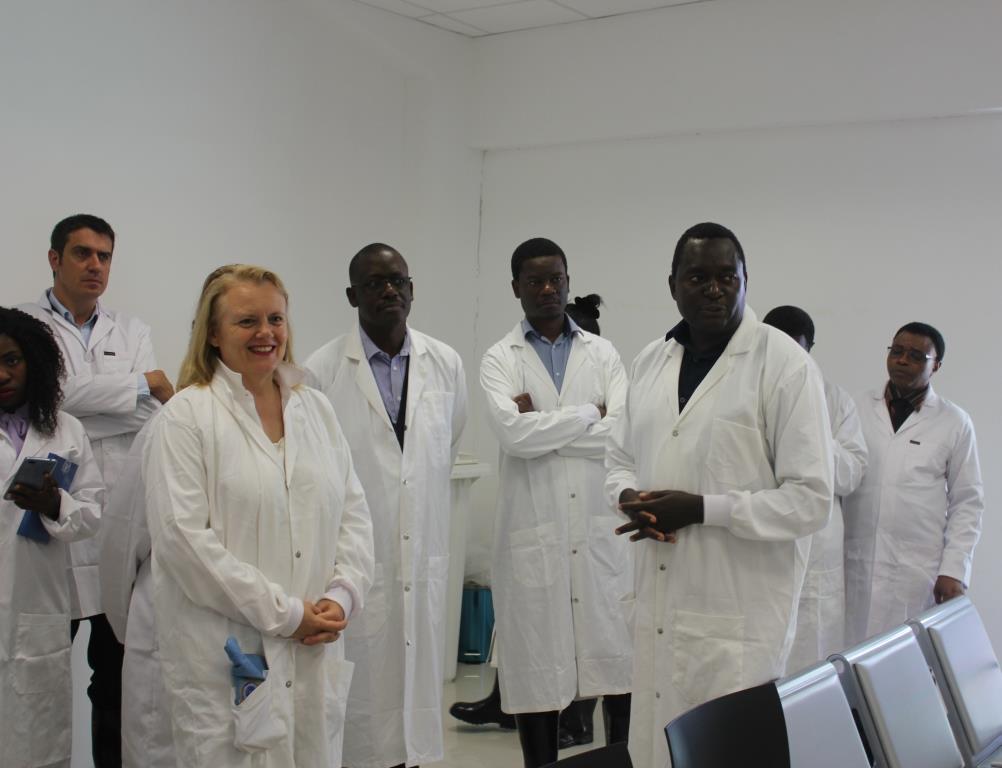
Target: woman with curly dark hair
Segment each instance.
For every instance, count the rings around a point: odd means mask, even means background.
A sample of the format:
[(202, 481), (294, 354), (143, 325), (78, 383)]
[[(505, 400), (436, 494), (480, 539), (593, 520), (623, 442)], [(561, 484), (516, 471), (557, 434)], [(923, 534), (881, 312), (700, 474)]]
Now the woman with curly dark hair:
[[(4, 496), (0, 502), (0, 724), (0, 751), (5, 767), (69, 766), (71, 741), (70, 599), (67, 575), (67, 543), (96, 534), (105, 490), (85, 432), (79, 420), (59, 410), (63, 361), (48, 326), (18, 310), (0, 307), (0, 477)], [(52, 459), (56, 464), (38, 483), (14, 482), (23, 463), (28, 459)]]

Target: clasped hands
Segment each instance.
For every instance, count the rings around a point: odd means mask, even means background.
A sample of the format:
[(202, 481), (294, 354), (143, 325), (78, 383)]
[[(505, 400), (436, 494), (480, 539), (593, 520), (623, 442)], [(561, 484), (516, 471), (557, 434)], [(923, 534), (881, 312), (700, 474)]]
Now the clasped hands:
[(309, 646), (336, 641), (348, 623), (343, 607), (337, 602), (324, 598), (314, 603), (304, 599), (304, 613), (303, 618), (292, 638), (300, 641), (305, 645)]
[(629, 522), (616, 529), (616, 535), (631, 533), (630, 540), (634, 542), (647, 538), (662, 542), (676, 543), (677, 539), (676, 532), (682, 528), (695, 524), (702, 524), (704, 519), (703, 497), (685, 492), (668, 490), (648, 491), (637, 491), (633, 489), (626, 489), (620, 494), (619, 509), (630, 518)]

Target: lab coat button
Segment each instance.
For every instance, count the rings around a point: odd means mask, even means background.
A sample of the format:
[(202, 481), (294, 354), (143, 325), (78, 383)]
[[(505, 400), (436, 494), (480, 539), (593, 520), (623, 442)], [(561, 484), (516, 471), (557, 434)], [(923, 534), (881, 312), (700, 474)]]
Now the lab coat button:
[(658, 629), (657, 627), (657, 634), (663, 634), (664, 632), (663, 628), (659, 627)]
[(295, 553), (295, 557), (297, 558), (301, 558), (301, 551), (298, 551), (298, 549)]
[(655, 697), (659, 699), (661, 696), (660, 692), (655, 692)]
[(576, 498), (576, 493), (571, 493), (570, 496), (571, 500), (572, 499)]
[(285, 684), (286, 688), (291, 688), (292, 686), (292, 682), (291, 680), (287, 680)]
[(409, 584), (404, 586), (404, 590), (405, 592), (409, 592), (411, 588), (411, 587)]
[(664, 571), (666, 570), (666, 564), (662, 564), (659, 566), (659, 570)]
[(672, 435), (673, 437), (677, 437), (679, 434), (678, 430), (676, 429), (677, 430), (673, 430)]
[(572, 549), (572, 554), (577, 554), (578, 550), (576, 549)]
[(573, 603), (579, 603), (579, 598), (575, 597), (573, 599)]
[(405, 534), (404, 533), (403, 538), (407, 542), (410, 538), (409, 534)]
[(403, 481), (403, 485), (406, 486), (409, 484), (409, 480), (405, 479)]

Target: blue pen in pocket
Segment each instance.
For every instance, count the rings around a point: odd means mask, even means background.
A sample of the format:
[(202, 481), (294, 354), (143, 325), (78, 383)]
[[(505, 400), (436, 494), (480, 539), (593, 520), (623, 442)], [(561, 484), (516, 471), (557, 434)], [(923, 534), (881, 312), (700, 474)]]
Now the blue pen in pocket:
[(239, 705), (246, 698), (267, 678), (268, 665), (264, 657), (256, 654), (245, 654), (241, 649), (239, 643), (235, 637), (229, 636), (226, 642), (224, 648), (232, 664), (231, 672), (235, 695), (235, 704)]

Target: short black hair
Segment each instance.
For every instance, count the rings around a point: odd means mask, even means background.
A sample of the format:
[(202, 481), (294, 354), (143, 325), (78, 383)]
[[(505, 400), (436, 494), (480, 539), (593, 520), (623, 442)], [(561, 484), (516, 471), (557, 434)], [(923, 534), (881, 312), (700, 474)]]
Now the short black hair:
[(525, 261), (536, 258), (555, 256), (560, 256), (566, 272), (568, 266), (566, 257), (562, 249), (554, 242), (546, 238), (537, 237), (528, 240), (520, 244), (515, 250), (511, 258), (511, 268), (513, 280), (518, 280), (522, 265)]
[(565, 310), (566, 314), (581, 328), (593, 334), (600, 335), (600, 328), (598, 322), (600, 315), (599, 307), (602, 303), (601, 297), (597, 294), (590, 294), (584, 297), (575, 297), (574, 301), (567, 304)]
[(770, 310), (765, 316), (762, 322), (778, 329), (795, 339), (802, 336), (806, 339), (809, 348), (814, 346), (815, 329), (813, 321), (807, 312), (798, 307), (790, 305), (783, 305)]
[(385, 251), (389, 251), (403, 258), (397, 249), (384, 243), (374, 242), (365, 246), (354, 255), (349, 264), (349, 281), (353, 286), (360, 277), (359, 273), (361, 261), (368, 256)]
[(929, 338), (932, 342), (936, 351), (936, 361), (942, 361), (945, 356), (945, 341), (943, 336), (937, 329), (930, 325), (922, 322), (910, 322), (901, 327), (894, 335), (895, 337), (900, 333), (905, 332), (923, 336)]
[(27, 368), (26, 395), (29, 422), (37, 431), (46, 436), (54, 434), (57, 425), (58, 411), (63, 396), (61, 382), (65, 371), (63, 358), (49, 325), (17, 309), (0, 307), (0, 334), (10, 337), (21, 348)]
[(114, 248), (115, 234), (111, 226), (103, 219), (94, 215), (81, 213), (65, 218), (56, 224), (51, 234), (50, 241), (50, 248), (61, 256), (71, 233), (81, 229), (88, 228), (100, 235), (109, 237)]
[(722, 225), (710, 222), (704, 222), (691, 227), (684, 232), (677, 242), (673, 256), (670, 273), (673, 278), (676, 274), (681, 256), (686, 244), (692, 240), (725, 239), (732, 242), (741, 261), (744, 269), (745, 278), (747, 278), (747, 269), (745, 257), (742, 246), (732, 231)]

